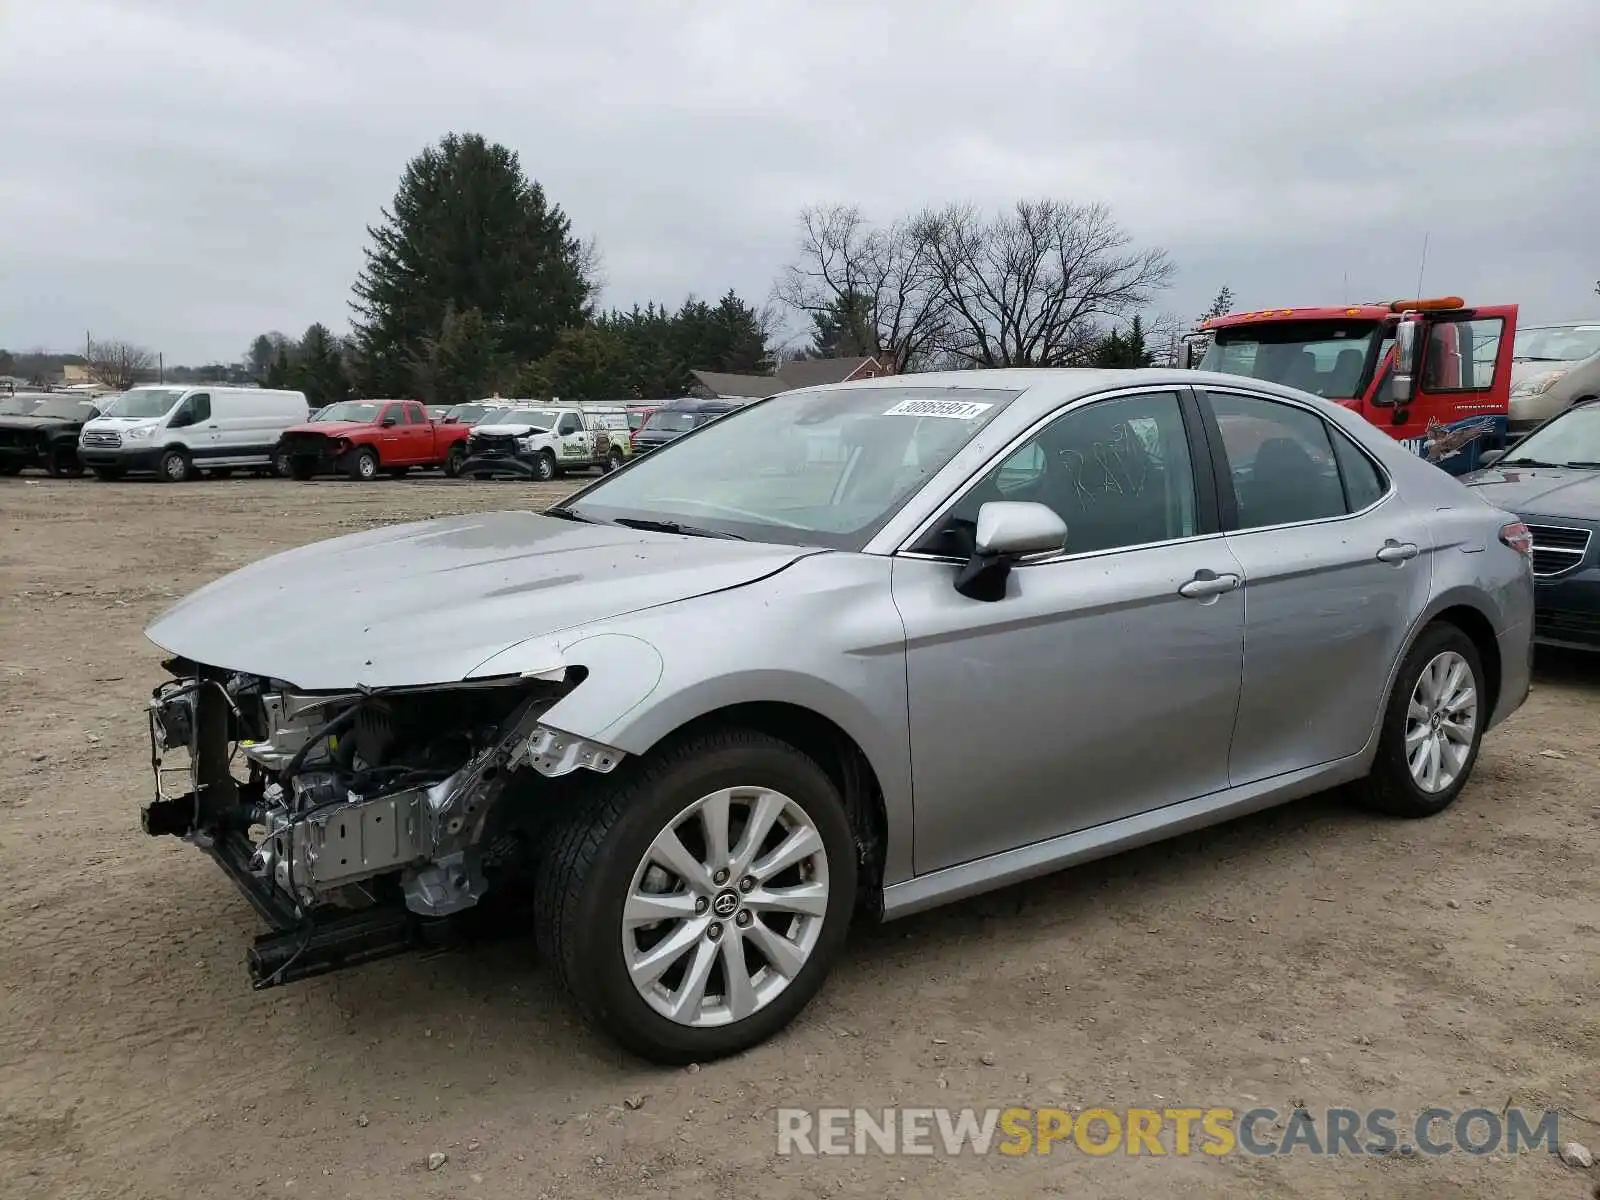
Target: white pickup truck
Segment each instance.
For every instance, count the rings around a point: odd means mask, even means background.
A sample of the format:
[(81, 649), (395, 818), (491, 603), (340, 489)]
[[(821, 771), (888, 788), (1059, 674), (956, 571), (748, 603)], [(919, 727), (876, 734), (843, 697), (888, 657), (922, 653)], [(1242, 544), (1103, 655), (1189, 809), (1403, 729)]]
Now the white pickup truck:
[(620, 468), (632, 452), (626, 412), (585, 409), (568, 404), (513, 404), (490, 423), (475, 426), (467, 440), (461, 474), (473, 477), (507, 475), (544, 481), (554, 480), (567, 471), (594, 468), (608, 471)]

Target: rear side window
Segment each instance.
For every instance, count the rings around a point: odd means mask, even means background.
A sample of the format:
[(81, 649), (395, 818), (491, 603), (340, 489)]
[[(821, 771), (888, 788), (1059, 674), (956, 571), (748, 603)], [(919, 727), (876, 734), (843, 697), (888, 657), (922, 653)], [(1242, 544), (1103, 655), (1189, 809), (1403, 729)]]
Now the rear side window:
[(1323, 419), (1306, 409), (1274, 401), (1228, 393), (1206, 393), (1220, 432), (1237, 508), (1238, 530), (1333, 518), (1350, 512), (1330, 427)]
[(1387, 489), (1387, 481), (1373, 461), (1346, 435), (1335, 427), (1331, 431), (1336, 461), (1344, 488), (1349, 511), (1357, 512), (1371, 505), (1381, 498)]
[(414, 424), (425, 424), (427, 421), (427, 416), (423, 407), (419, 404), (408, 404), (406, 407), (406, 413), (409, 423)]

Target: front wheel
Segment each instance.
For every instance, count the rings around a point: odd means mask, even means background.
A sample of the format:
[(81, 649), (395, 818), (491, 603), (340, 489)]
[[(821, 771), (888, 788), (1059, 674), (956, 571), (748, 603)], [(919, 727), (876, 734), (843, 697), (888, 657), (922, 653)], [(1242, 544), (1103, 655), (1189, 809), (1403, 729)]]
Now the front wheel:
[(46, 468), (49, 475), (59, 478), (77, 478), (83, 476), (84, 468), (74, 449), (64, 449), (52, 452), (46, 463)]
[(464, 446), (457, 444), (449, 448), (444, 465), (444, 474), (449, 478), (454, 478), (459, 476), (466, 457)]
[(177, 483), (185, 482), (191, 478), (193, 473), (192, 464), (186, 452), (176, 447), (164, 452), (159, 460), (158, 475), (163, 481)]
[(279, 447), (274, 450), (272, 457), (272, 471), (278, 478), (294, 478), (294, 466), (293, 459), (285, 447)]
[(1356, 787), (1357, 800), (1372, 810), (1400, 817), (1418, 818), (1435, 815), (1452, 804), (1470, 777), (1482, 740), (1484, 724), (1490, 714), (1483, 686), (1484, 674), (1476, 647), (1463, 631), (1449, 623), (1438, 623), (1422, 631), (1403, 662), (1383, 720), (1378, 751), (1369, 777)]
[(554, 480), (557, 474), (557, 466), (554, 456), (547, 450), (539, 452), (534, 462), (535, 477), (542, 482), (548, 482)]
[(351, 453), (347, 465), (347, 472), (350, 478), (359, 481), (368, 481), (376, 478), (379, 472), (379, 460), (376, 452), (369, 447), (363, 447)]
[(820, 988), (845, 939), (854, 903), (857, 871), (855, 842), (842, 800), (828, 777), (811, 759), (780, 740), (753, 731), (727, 730), (685, 740), (645, 762), (624, 764), (617, 778), (599, 781), (588, 805), (555, 832), (546, 844), (535, 906), (538, 946), (581, 1013), (602, 1032), (644, 1058), (663, 1063), (709, 1061), (758, 1045), (788, 1024)]

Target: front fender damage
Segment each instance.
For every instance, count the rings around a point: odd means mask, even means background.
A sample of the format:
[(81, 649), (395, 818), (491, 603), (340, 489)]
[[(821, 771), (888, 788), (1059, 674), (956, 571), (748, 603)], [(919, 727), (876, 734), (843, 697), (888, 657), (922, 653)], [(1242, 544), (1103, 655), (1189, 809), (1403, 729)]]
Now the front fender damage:
[[(441, 923), (475, 906), (513, 873), (527, 846), (518, 821), (538, 815), (523, 801), (538, 794), (538, 778), (555, 779), (580, 771), (611, 772), (627, 755), (589, 734), (643, 700), (660, 676), (660, 655), (638, 639), (599, 636), (561, 646), (531, 646), (514, 673), (501, 664), (451, 686), (301, 694), (275, 681), (175, 660), (167, 665), (176, 677), (154, 691), (149, 708), (156, 797), (144, 810), (146, 832), (179, 836), (207, 850), (280, 933), (259, 940), (249, 959), (257, 986), (271, 986), (416, 945), (416, 927)], [(189, 790), (174, 795), (173, 780), (186, 777)]]

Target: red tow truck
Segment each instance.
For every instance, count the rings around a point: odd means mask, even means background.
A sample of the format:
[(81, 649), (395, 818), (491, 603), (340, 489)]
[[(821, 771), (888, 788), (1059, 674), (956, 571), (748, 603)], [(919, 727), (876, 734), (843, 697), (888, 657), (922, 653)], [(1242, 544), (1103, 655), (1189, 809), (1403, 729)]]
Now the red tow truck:
[(1184, 338), (1179, 358), (1184, 366), (1267, 380), (1319, 395), (1351, 409), (1453, 475), (1477, 469), (1480, 453), (1506, 444), (1513, 347), (1518, 313), (1517, 305), (1469, 306), (1458, 296), (1324, 307), (1266, 309), (1209, 318)]
[(446, 475), (455, 476), (465, 458), (465, 444), (472, 427), (467, 423), (442, 423), (431, 420), (422, 402), (410, 400), (362, 400), (336, 403), (320, 410), (307, 422), (284, 431), (273, 454), (277, 474), (307, 481), (316, 475), (341, 472), (356, 480), (369, 480), (383, 473), (399, 476), (414, 468), (442, 468)]

